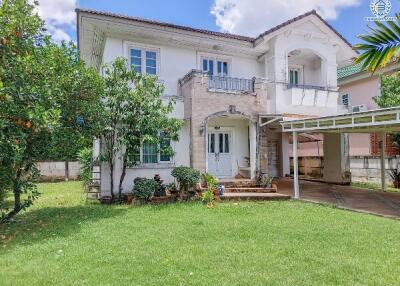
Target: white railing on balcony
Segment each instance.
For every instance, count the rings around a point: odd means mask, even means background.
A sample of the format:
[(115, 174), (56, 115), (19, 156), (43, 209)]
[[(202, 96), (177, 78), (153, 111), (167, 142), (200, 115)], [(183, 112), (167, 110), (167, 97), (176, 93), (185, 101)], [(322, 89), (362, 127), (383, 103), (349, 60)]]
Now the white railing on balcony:
[(293, 88), (306, 89), (323, 90), (327, 90), (327, 88), (322, 86), (309, 85), (303, 84), (288, 84), (287, 87), (289, 89)]
[(214, 76), (210, 75), (209, 78), (209, 88), (215, 90), (220, 90), (230, 92), (235, 92), (250, 93), (254, 92), (254, 81), (251, 79), (246, 79), (227, 77), (218, 76)]

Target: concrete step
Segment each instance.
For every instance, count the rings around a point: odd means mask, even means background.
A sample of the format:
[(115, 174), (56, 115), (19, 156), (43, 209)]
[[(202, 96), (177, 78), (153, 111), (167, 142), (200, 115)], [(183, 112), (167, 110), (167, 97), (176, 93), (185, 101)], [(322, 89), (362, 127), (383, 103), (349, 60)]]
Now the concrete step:
[(267, 201), (290, 200), (288, 199), (292, 198), (288, 195), (281, 194), (277, 193), (224, 193), (224, 195), (219, 197), (222, 200), (248, 200)]
[(238, 180), (219, 180), (218, 184), (226, 186), (224, 187), (227, 188), (237, 188), (254, 187), (259, 187), (259, 185), (257, 182), (257, 181), (249, 179), (240, 179)]
[(254, 187), (227, 187), (229, 188), (225, 188), (225, 192), (228, 193), (276, 193), (276, 189), (272, 188)]

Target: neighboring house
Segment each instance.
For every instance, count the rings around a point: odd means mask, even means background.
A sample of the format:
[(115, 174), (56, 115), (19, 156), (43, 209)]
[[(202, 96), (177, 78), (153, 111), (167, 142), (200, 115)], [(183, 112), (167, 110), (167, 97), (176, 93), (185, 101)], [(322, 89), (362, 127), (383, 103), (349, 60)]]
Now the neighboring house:
[[(383, 70), (372, 74), (370, 72), (363, 70), (361, 64), (352, 64), (338, 69), (339, 100), (338, 104), (344, 106), (348, 112), (356, 112), (379, 109), (379, 107), (374, 100), (374, 97), (380, 96), (380, 74), (390, 74), (400, 69), (398, 65), (391, 65)], [(380, 151), (379, 142), (381, 141), (380, 134), (349, 134), (349, 153), (351, 157), (370, 156), (379, 156)], [(313, 135), (322, 141), (309, 142), (301, 144), (299, 155), (303, 157), (308, 157), (323, 156), (323, 152), (321, 147), (323, 143), (321, 136)], [(391, 156), (400, 155), (399, 149), (396, 148), (389, 133), (386, 139), (385, 155)]]
[[(340, 106), (337, 79), (337, 68), (347, 65), (356, 55), (350, 44), (313, 10), (273, 28), (254, 38), (193, 28), (96, 11), (77, 9), (78, 43), (81, 55), (87, 64), (100, 70), (103, 64), (112, 62), (118, 56), (125, 56), (139, 71), (157, 75), (165, 84), (165, 98), (175, 98), (177, 103), (172, 116), (186, 120), (180, 135), (180, 141), (172, 143), (176, 154), (167, 158), (158, 154), (156, 146), (143, 146), (141, 154), (141, 164), (129, 170), (125, 180), (124, 191), (130, 191), (135, 177), (151, 177), (158, 173), (167, 181), (172, 180), (170, 173), (175, 166), (191, 166), (203, 172), (208, 172), (220, 178), (234, 178), (240, 176), (254, 179), (257, 175), (284, 176), (290, 173), (289, 137), (281, 132), (280, 120), (345, 113), (346, 109)], [(101, 169), (101, 186), (103, 194), (109, 192), (109, 171), (104, 164)], [(121, 171), (120, 161), (116, 166), (116, 177)], [(339, 173), (336, 180), (341, 180), (340, 164)], [(342, 163), (339, 159), (333, 165)]]
[[(342, 104), (348, 108), (349, 112), (353, 112), (378, 109), (379, 107), (374, 100), (374, 97), (380, 96), (380, 75), (382, 72), (376, 73), (372, 75), (368, 71), (362, 70), (362, 66), (359, 64), (358, 64), (338, 69), (338, 81), (340, 89), (339, 104)], [(379, 135), (375, 134), (349, 134), (350, 148), (350, 156), (378, 156), (380, 151), (379, 144), (381, 140)], [(390, 135), (388, 135), (386, 141), (385, 155), (400, 155), (399, 150), (394, 146)], [(389, 74), (399, 70), (399, 66), (397, 65), (392, 65), (383, 71), (384, 74)]]

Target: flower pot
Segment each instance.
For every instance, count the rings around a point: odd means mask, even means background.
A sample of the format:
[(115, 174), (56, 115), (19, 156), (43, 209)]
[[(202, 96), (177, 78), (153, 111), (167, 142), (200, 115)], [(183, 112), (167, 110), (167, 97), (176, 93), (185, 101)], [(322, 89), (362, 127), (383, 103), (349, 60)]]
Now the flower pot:
[(393, 182), (394, 188), (399, 189), (400, 189), (400, 181), (395, 181)]
[(112, 204), (113, 200), (112, 202), (112, 197), (110, 196), (104, 196), (100, 198), (100, 200), (102, 204), (106, 204), (108, 205)]
[(152, 197), (151, 202), (155, 204), (160, 204), (167, 203), (171, 201), (171, 198), (167, 196), (163, 196), (165, 197)]

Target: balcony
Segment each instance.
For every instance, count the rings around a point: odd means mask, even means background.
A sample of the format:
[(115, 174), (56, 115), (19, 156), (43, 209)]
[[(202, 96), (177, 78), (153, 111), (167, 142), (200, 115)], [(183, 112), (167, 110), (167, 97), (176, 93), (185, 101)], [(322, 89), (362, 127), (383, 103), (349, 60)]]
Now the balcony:
[(232, 93), (253, 93), (254, 91), (254, 80), (252, 79), (244, 79), (240, 78), (226, 77), (216, 76), (210, 75), (209, 78), (209, 89), (214, 91), (218, 91)]

